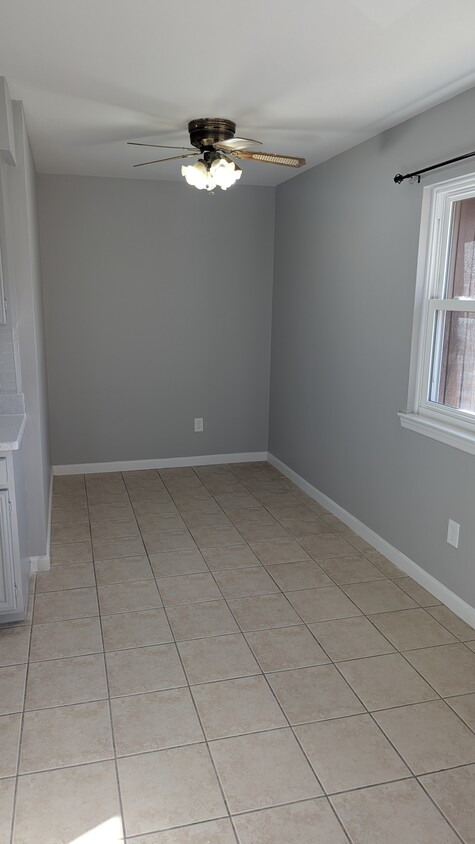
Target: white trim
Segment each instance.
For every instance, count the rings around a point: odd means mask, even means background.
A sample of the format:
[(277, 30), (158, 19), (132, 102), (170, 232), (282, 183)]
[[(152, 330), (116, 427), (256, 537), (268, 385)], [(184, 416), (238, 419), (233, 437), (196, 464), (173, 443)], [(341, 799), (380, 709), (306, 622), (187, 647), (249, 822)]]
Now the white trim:
[(31, 569), (31, 575), (35, 574), (41, 571), (49, 571), (51, 567), (50, 564), (50, 558), (46, 555), (42, 555), (44, 556), (30, 557)]
[(422, 374), (422, 357), (427, 323), (426, 300), (429, 283), (430, 273), (436, 257), (433, 250), (428, 251), (429, 235), (435, 224), (434, 219), (435, 212), (432, 194), (430, 192), (432, 186), (428, 186), (423, 191), (417, 265), (412, 333), (409, 378), (407, 402), (407, 412), (414, 412), (418, 407), (418, 399), (421, 392)]
[(434, 342), (436, 346), (436, 316), (439, 311), (474, 312), (475, 302), (469, 299), (447, 299), (444, 294), (450, 259), (450, 239), (455, 203), (475, 195), (475, 173), (471, 173), (428, 185), (423, 192), (416, 281), (407, 406), (406, 413), (398, 413), (402, 426), (469, 453), (475, 454), (475, 421), (472, 414), (458, 409), (440, 405), (430, 400), (432, 393), (430, 387)]
[(407, 574), (448, 607), (459, 617), (471, 626), (475, 628), (475, 608), (467, 603), (421, 567), (393, 546), (335, 502), (299, 475), (293, 470), (269, 452), (267, 460), (297, 486), (338, 518), (397, 566), (403, 574)]
[(465, 433), (463, 429), (445, 424), (421, 414), (414, 414), (398, 413), (400, 420), (401, 426), (405, 428), (427, 436), (438, 441), (465, 451), (471, 454), (475, 454), (475, 437), (469, 432)]
[(53, 479), (54, 475), (53, 468), (51, 466), (49, 490), (48, 513), (47, 539), (46, 544), (46, 551), (45, 555), (33, 557), (30, 557), (31, 569), (31, 574), (34, 574), (40, 571), (48, 571), (51, 567), (51, 554), (50, 550), (51, 546), (52, 507), (53, 489)]
[(146, 469), (157, 469), (174, 468), (220, 464), (247, 462), (258, 462), (267, 460), (267, 451), (208, 455), (184, 457), (124, 461), (97, 463), (60, 465), (53, 466), (54, 476), (60, 475), (83, 474), (109, 472), (122, 472)]

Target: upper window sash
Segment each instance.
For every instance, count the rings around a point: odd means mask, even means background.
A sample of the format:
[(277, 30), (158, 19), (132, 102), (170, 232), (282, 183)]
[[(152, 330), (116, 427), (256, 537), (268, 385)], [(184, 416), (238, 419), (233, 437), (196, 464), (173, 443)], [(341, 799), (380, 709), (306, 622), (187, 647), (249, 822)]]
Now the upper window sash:
[[(433, 191), (432, 204), (429, 225), (431, 236), (426, 255), (424, 294), (424, 299), (445, 299), (449, 270), (454, 211), (455, 203), (475, 196), (475, 173), (463, 189), (459, 186), (451, 189), (443, 184), (425, 189)], [(467, 182), (467, 177), (461, 180), (454, 180)], [(421, 230), (421, 239), (425, 236)]]

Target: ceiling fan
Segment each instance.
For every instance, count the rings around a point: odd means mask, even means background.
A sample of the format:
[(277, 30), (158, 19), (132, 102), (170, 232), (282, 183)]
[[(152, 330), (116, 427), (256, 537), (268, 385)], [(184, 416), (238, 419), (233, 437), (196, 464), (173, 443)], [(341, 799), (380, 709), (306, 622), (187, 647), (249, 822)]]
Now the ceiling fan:
[(306, 165), (306, 158), (258, 151), (249, 151), (249, 148), (262, 142), (250, 139), (235, 137), (236, 125), (233, 121), (222, 118), (199, 118), (188, 122), (191, 147), (179, 147), (137, 142), (127, 142), (131, 145), (135, 145), (165, 149), (178, 149), (184, 151), (180, 154), (137, 164), (133, 167), (140, 167), (176, 159), (183, 159), (200, 156), (194, 164), (182, 166), (181, 171), (187, 183), (201, 190), (211, 191), (218, 186), (225, 191), (241, 177), (242, 170), (232, 159), (269, 163), (296, 168)]

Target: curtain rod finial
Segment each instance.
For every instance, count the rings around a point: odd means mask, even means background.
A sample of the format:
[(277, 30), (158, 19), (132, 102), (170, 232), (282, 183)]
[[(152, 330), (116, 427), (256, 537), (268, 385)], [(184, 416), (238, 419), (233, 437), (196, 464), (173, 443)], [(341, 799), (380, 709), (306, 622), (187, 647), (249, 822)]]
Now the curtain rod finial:
[(398, 184), (400, 184), (403, 182), (404, 178), (405, 177), (401, 174), (399, 173), (394, 176), (394, 182)]

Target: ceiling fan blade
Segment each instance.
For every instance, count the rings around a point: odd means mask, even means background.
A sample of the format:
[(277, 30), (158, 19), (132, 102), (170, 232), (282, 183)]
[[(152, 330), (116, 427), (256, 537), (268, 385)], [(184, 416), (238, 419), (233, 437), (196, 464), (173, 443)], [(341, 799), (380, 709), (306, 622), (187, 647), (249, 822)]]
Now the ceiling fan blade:
[(127, 142), (128, 145), (137, 145), (142, 146), (159, 148), (168, 149), (178, 149), (190, 151), (194, 151), (196, 149), (193, 147), (173, 146), (153, 144), (140, 142)]
[(230, 153), (243, 160), (252, 160), (267, 163), (277, 164), (283, 166), (287, 166), (297, 168), (304, 166), (306, 162), (305, 158), (287, 155), (283, 155), (265, 152), (258, 152), (237, 151)]
[(200, 155), (200, 151), (194, 151), (196, 152), (179, 155), (169, 157), (156, 160), (149, 161), (133, 165), (134, 168), (144, 166), (155, 163), (158, 163), (171, 160), (179, 159), (183, 159)]
[(255, 140), (243, 138), (233, 138), (231, 139), (217, 143), (214, 145), (216, 149), (226, 150), (231, 152), (235, 150), (237, 151), (246, 150), (247, 148), (257, 144), (261, 144), (262, 142)]

